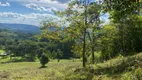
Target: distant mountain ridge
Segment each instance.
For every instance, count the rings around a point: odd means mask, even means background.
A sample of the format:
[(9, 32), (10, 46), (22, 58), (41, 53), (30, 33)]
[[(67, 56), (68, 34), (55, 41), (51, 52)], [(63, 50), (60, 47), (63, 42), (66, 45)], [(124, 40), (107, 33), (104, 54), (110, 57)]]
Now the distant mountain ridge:
[(21, 31), (31, 33), (40, 33), (40, 28), (37, 26), (24, 24), (19, 24), (5, 23), (0, 23), (0, 28), (9, 29), (13, 30), (14, 31)]

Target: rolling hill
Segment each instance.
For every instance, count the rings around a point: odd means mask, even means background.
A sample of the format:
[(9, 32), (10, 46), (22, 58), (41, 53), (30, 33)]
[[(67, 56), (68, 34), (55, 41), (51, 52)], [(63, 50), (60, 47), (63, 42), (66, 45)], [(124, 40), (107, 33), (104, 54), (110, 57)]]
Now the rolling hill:
[(40, 33), (40, 28), (37, 26), (24, 24), (18, 24), (4, 23), (0, 23), (0, 28), (9, 29), (15, 31), (21, 31), (31, 33)]

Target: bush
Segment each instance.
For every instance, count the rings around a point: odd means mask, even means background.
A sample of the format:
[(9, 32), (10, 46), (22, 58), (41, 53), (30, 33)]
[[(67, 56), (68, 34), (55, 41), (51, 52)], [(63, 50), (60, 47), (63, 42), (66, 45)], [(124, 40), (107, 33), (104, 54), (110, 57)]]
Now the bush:
[(43, 52), (43, 49), (41, 47), (37, 52), (38, 53), (37, 56), (39, 60)]
[(142, 80), (142, 69), (141, 68), (137, 68), (136, 70), (129, 72), (125, 74), (121, 77), (121, 80)]
[(34, 53), (32, 54), (28, 54), (30, 55), (26, 56), (26, 60), (32, 62), (36, 61), (37, 58), (35, 54)]
[[(99, 52), (94, 52), (94, 58), (95, 60), (94, 59), (95, 63), (97, 63), (101, 62), (101, 60), (102, 54), (99, 50)], [(88, 63), (92, 63), (92, 53), (88, 58)]]
[(103, 63), (97, 64), (95, 67), (95, 72), (98, 74), (100, 74), (101, 71), (103, 74), (116, 74), (121, 73), (127, 71), (132, 71), (134, 67), (134, 69), (135, 69), (139, 67), (138, 63), (139, 65), (139, 62), (142, 62), (142, 55), (140, 52), (139, 54), (132, 56), (125, 57), (121, 56), (118, 57), (107, 61)]
[(79, 68), (75, 70), (74, 71), (74, 72), (70, 74), (65, 76), (65, 80), (93, 80), (94, 74), (94, 69), (92, 67), (89, 67), (85, 68)]
[(49, 58), (47, 54), (44, 53), (41, 55), (40, 62), (42, 66), (40, 67), (45, 67), (45, 63), (46, 65), (49, 61)]

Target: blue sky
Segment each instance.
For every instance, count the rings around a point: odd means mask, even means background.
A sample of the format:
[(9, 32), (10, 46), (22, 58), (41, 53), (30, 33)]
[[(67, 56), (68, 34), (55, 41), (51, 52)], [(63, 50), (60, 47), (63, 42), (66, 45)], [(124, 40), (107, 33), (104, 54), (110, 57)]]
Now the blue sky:
[[(17, 23), (24, 24), (37, 25), (39, 26), (41, 21), (46, 20), (52, 18), (56, 18), (55, 14), (54, 16), (54, 11), (61, 10), (65, 10), (67, 8), (67, 4), (69, 0), (0, 0), (0, 23)], [(102, 19), (105, 18), (104, 16)]]
[(40, 25), (40, 22), (44, 20), (56, 17), (54, 14), (54, 11), (59, 10), (65, 10), (63, 9), (67, 8), (67, 4), (68, 0), (0, 0), (0, 23), (18, 23), (27, 24), (36, 25)]

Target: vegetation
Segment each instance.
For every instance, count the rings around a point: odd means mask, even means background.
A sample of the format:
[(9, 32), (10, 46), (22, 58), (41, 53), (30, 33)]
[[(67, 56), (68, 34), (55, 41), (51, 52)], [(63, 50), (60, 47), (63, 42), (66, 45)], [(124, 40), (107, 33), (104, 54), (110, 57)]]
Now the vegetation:
[(40, 58), (40, 62), (42, 66), (40, 67), (45, 67), (45, 63), (46, 65), (49, 61), (49, 58), (47, 54), (43, 53)]
[(20, 62), (5, 64), (0, 64), (0, 80), (26, 80), (30, 79), (31, 80), (55, 80), (59, 79), (61, 80), (67, 75), (72, 72), (77, 68), (81, 67), (81, 63), (77, 61), (78, 62), (73, 62), (69, 60), (61, 60), (59, 64), (57, 61), (58, 60), (53, 60), (48, 63), (48, 67), (46, 68), (40, 68), (40, 63), (38, 62)]
[[(54, 41), (49, 41), (48, 39), (40, 38), (36, 38), (40, 35), (30, 33), (20, 32), (13, 32), (9, 30), (5, 29), (0, 29), (0, 35), (1, 37), (0, 42), (1, 46), (0, 44), (1, 51), (5, 50), (7, 55), (8, 54), (11, 58), (12, 60), (12, 57), (22, 57), (22, 60), (29, 61), (35, 61), (37, 59), (38, 55), (42, 54), (40, 52), (40, 48), (42, 48), (46, 50), (45, 52), (48, 52), (49, 51), (50, 58), (54, 58), (54, 59), (58, 57), (58, 56), (56, 56), (59, 52), (59, 57), (62, 58), (67, 58), (74, 57), (73, 53), (71, 51), (71, 45), (73, 45), (69, 42), (66, 42), (62, 43), (52, 40)], [(50, 53), (54, 53), (55, 54), (50, 54)], [(63, 48), (66, 47), (67, 49)]]
[(142, 67), (142, 65), (139, 65), (139, 64), (142, 60), (142, 55), (140, 52), (139, 54), (132, 56), (125, 57), (121, 56), (117, 57), (118, 58), (111, 59), (103, 63), (99, 63), (95, 65), (92, 66), (92, 65), (87, 66), (87, 68), (79, 68), (77, 69), (72, 73), (65, 77), (66, 79), (64, 80), (99, 80), (97, 79), (102, 80), (122, 80), (120, 79), (125, 80), (141, 80), (142, 78), (142, 71), (141, 73), (142, 68), (139, 67)]
[[(93, 1), (89, 0), (71, 0), (68, 5), (67, 9), (63, 11), (56, 11), (55, 14), (59, 19), (53, 19), (41, 22), (41, 33), (37, 34), (21, 32), (16, 32), (5, 29), (0, 29), (0, 65), (0, 78), (11, 79), (18, 80), (16, 79), (21, 79), (28, 80), (26, 79), (41, 80), (47, 79), (52, 80), (58, 80), (56, 79), (63, 80), (141, 80), (142, 78), (142, 18), (141, 14), (142, 10), (142, 0), (97, 0)], [(109, 20), (108, 23), (101, 19), (103, 17), (108, 14)], [(48, 67), (45, 68), (39, 68), (39, 62), (44, 67), (48, 62)], [(10, 66), (14, 66), (11, 69)], [(2, 55), (1, 53), (6, 53)], [(82, 66), (80, 65), (82, 61)], [(31, 67), (28, 66), (31, 65)]]
[(74, 63), (72, 60), (61, 60), (60, 63), (55, 60), (51, 60), (48, 64), (48, 67), (46, 68), (39, 68), (40, 65), (39, 62), (21, 62), (5, 64), (0, 64), (0, 75), (2, 80), (5, 79), (9, 79), (20, 80), (18, 79), (25, 80), (29, 79), (36, 80), (42, 80), (46, 79), (55, 80), (59, 79), (62, 80), (81, 80), (79, 79), (86, 80), (96, 80), (100, 79), (105, 80), (141, 80), (142, 74), (142, 70), (138, 64), (142, 59), (141, 60), (142, 55), (140, 52), (139, 54), (132, 56), (124, 57), (120, 56), (116, 58), (110, 60), (103, 63), (99, 63), (95, 65), (88, 65), (87, 68), (82, 68), (81, 66), (81, 62), (80, 60), (76, 60)]

